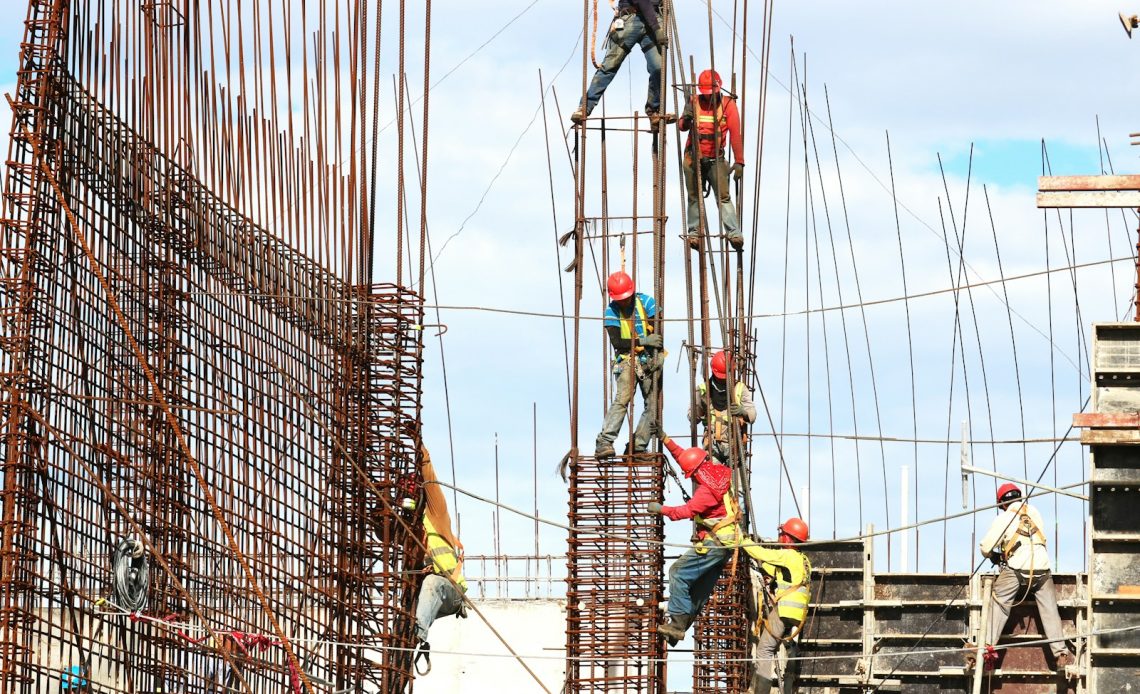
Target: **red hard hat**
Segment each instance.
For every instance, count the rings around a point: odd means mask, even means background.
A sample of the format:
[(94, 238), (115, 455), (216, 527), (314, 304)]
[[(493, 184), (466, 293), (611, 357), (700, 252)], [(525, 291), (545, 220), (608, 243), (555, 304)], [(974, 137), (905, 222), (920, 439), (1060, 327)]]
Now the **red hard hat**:
[(809, 529), (807, 524), (801, 519), (797, 517), (792, 517), (779, 526), (778, 530), (781, 535), (785, 535), (799, 542), (806, 542), (809, 537)]
[(705, 70), (699, 75), (698, 87), (699, 93), (703, 95), (709, 95), (721, 91), (722, 82), (718, 73), (712, 70)]
[(708, 458), (707, 453), (702, 449), (698, 447), (692, 447), (684, 450), (678, 457), (678, 462), (686, 478), (690, 478), (696, 471)]
[(1018, 486), (1012, 483), (1007, 482), (999, 487), (997, 491), (997, 500), (999, 504), (1013, 501), (1013, 500), (1022, 498), (1022, 492)]
[(607, 288), (610, 299), (616, 301), (625, 299), (633, 295), (634, 291), (634, 284), (632, 278), (625, 272), (619, 271), (610, 275), (607, 282)]
[(727, 378), (727, 357), (725, 351), (721, 350), (714, 354), (710, 362), (710, 367), (713, 375), (717, 378), (723, 380)]

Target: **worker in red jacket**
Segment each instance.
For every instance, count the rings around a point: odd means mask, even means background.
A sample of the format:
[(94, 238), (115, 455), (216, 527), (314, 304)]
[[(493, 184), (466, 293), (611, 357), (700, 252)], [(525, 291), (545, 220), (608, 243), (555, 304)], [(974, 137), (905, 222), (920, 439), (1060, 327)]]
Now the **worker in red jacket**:
[[(716, 194), (725, 237), (738, 250), (743, 247), (743, 237), (730, 193), (728, 178), (729, 166), (725, 156), (725, 146), (730, 138), (734, 162), (731, 168), (734, 181), (739, 182), (743, 176), (744, 152), (741, 136), (739, 114), (734, 97), (722, 94), (722, 84), (720, 76), (712, 70), (704, 70), (699, 77), (698, 92), (687, 105), (678, 123), (679, 130), (688, 131), (695, 126), (700, 169), (701, 182), (707, 182)], [(708, 227), (701, 224), (699, 201), (703, 191), (698, 184), (691, 133), (686, 143), (683, 168), (687, 192), (687, 241), (693, 249), (699, 248), (699, 229)]]
[(724, 566), (732, 556), (733, 547), (740, 543), (739, 512), (730, 488), (732, 476), (730, 468), (713, 461), (703, 449), (695, 447), (683, 449), (666, 435), (661, 441), (679, 465), (687, 478), (696, 478), (697, 486), (690, 501), (680, 506), (667, 506), (654, 502), (648, 505), (650, 513), (660, 513), (671, 520), (694, 520), (698, 526), (698, 539), (694, 546), (675, 561), (669, 572), (670, 581), (668, 611), (669, 619), (658, 626), (658, 631), (674, 645), (683, 638), (686, 631), (707, 602)]

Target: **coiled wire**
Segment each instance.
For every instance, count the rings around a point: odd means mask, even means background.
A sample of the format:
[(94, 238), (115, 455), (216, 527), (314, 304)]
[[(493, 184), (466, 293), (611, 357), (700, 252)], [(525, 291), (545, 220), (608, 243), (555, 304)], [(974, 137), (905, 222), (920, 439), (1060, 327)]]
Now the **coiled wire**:
[(131, 612), (142, 612), (145, 608), (148, 599), (149, 569), (144, 545), (136, 539), (125, 538), (118, 543), (112, 557), (112, 567), (113, 591), (116, 603)]

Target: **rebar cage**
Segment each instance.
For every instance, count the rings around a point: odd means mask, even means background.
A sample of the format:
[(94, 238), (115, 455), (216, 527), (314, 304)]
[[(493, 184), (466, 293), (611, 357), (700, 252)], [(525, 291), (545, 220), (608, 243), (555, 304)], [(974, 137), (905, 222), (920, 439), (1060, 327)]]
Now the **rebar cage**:
[[(68, 44), (67, 32), (100, 24), (81, 13), (102, 3), (31, 0), (21, 56), (7, 171), (0, 275), (4, 394), (3, 535), (0, 544), (0, 692), (37, 692), (85, 686), (112, 692), (312, 691), (315, 683), (350, 691), (403, 691), (410, 678), (415, 570), (422, 562), (414, 512), (400, 511), (401, 481), (419, 470), (422, 300), (398, 285), (353, 285), (289, 244), (169, 152), (170, 132), (144, 134), (135, 113), (120, 117), (74, 72), (84, 41)], [(113, 589), (112, 551), (125, 538), (140, 541), (149, 572), (145, 605), (125, 605)], [(173, 2), (138, 7), (156, 31), (186, 18)]]

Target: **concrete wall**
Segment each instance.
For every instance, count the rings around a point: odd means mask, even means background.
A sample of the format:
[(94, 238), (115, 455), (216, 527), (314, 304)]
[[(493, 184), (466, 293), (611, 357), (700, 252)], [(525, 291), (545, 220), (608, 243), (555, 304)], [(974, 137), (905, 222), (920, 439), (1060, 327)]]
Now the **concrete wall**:
[[(516, 692), (521, 693), (542, 691), (530, 674), (517, 662), (479, 616), (469, 609), (468, 618), (446, 617), (436, 622), (431, 629), (429, 637), (432, 653), (432, 671), (426, 676), (417, 678), (414, 685), (415, 692), (480, 691)], [(475, 600), (477, 607), (517, 653), (522, 656), (543, 656), (526, 659), (527, 664), (551, 692), (560, 692), (564, 680), (565, 600), (530, 599), (526, 600)], [(493, 654), (497, 657), (448, 654), (461, 653)]]

